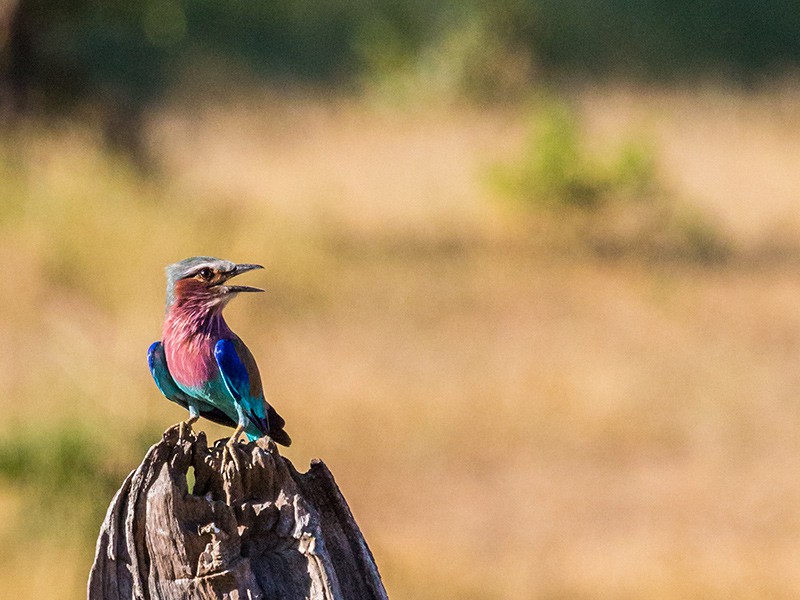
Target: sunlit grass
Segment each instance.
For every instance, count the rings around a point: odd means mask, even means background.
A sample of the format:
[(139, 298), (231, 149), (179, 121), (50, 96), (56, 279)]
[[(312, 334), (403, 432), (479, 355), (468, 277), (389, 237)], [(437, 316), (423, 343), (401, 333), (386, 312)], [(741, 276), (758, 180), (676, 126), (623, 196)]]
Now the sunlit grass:
[[(56, 557), (65, 597), (81, 597), (101, 515), (114, 490), (164, 429), (185, 416), (159, 395), (146, 369), (145, 350), (160, 334), (164, 290), (163, 265), (201, 253), (266, 264), (267, 270), (247, 277), (268, 293), (236, 300), (226, 314), (258, 358), (268, 396), (285, 418), (295, 443), (286, 453), (301, 470), (316, 455), (327, 461), (368, 538), (392, 598), (747, 598), (756, 587), (770, 597), (795, 597), (800, 590), (794, 545), (800, 530), (800, 486), (793, 475), (800, 465), (797, 357), (800, 351), (800, 284), (787, 263), (763, 265), (744, 260), (750, 238), (734, 233), (734, 258), (722, 264), (571, 252), (536, 238), (485, 184), (486, 167), (517, 154), (527, 129), (523, 113), (468, 109), (392, 114), (353, 102), (287, 101), (271, 97), (238, 107), (174, 108), (154, 119), (152, 135), (162, 155), (164, 171), (147, 178), (105, 152), (91, 135), (72, 128), (45, 129), (33, 124), (0, 144), (0, 245), (10, 273), (2, 291), (0, 363), (0, 539), (21, 552), (1, 556), (0, 587), (19, 599), (43, 595)], [(710, 184), (675, 180), (672, 157), (688, 134), (668, 110), (656, 119), (653, 154), (676, 197)], [(621, 107), (589, 93), (582, 97), (590, 140), (612, 139), (629, 125), (614, 121)], [(685, 117), (735, 138), (712, 102)], [(628, 112), (651, 112), (664, 101), (642, 95)], [(711, 138), (706, 148), (693, 148), (696, 160), (722, 151)], [(788, 134), (767, 150), (776, 154), (794, 139)], [(783, 188), (792, 190), (798, 175), (785, 173)], [(211, 439), (228, 432), (205, 423)]]

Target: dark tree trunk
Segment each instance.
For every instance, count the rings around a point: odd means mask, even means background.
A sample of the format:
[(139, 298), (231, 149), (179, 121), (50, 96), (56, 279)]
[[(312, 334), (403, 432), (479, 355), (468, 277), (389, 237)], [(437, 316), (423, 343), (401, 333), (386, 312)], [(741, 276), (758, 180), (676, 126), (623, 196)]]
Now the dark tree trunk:
[[(175, 427), (147, 452), (142, 464), (128, 476), (111, 502), (99, 536), (94, 564), (89, 575), (88, 594), (89, 600), (176, 599), (387, 600), (375, 561), (329, 469), (320, 461), (314, 461), (307, 473), (298, 473), (290, 462), (278, 454), (275, 445), (262, 440), (230, 449), (219, 444), (209, 450), (204, 433), (180, 437)], [(194, 487), (188, 491), (193, 473)]]

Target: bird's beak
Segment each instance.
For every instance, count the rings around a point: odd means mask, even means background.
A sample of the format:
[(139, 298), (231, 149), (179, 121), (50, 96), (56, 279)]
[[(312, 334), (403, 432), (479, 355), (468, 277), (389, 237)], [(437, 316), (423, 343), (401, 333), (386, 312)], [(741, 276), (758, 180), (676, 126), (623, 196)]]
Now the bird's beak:
[[(226, 281), (245, 272), (257, 269), (263, 269), (263, 266), (255, 264), (237, 264), (234, 269), (226, 274)], [(252, 292), (263, 292), (264, 290), (259, 288), (248, 286), (238, 286), (223, 286), (227, 293)]]

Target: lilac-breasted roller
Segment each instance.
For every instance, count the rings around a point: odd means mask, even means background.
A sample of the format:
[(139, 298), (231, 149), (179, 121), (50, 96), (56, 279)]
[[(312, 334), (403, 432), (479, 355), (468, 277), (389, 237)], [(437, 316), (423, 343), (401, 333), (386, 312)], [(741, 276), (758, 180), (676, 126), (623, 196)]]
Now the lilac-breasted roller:
[(279, 444), (289, 446), (292, 440), (284, 430), (285, 422), (265, 400), (258, 368), (255, 359), (245, 344), (226, 324), (222, 312), (229, 301), (241, 292), (262, 292), (259, 288), (225, 284), (229, 279), (244, 272), (264, 267), (253, 264), (238, 264), (210, 257), (192, 257), (168, 266), (166, 308), (161, 341), (152, 344), (147, 352), (150, 370), (159, 389), (168, 398), (189, 410), (189, 418), (183, 423), (188, 427), (201, 416), (218, 423), (236, 428), (228, 444), (234, 444), (243, 431), (250, 441), (266, 435)]

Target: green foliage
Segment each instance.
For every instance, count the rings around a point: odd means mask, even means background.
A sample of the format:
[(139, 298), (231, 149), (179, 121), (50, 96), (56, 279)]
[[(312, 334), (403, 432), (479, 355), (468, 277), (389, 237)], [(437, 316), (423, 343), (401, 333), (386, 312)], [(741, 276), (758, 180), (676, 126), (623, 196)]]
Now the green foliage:
[(796, 3), (785, 0), (768, 0), (761, 2), (737, 1), (724, 4), (675, 0), (671, 2), (611, 0), (604, 2), (583, 2), (576, 0), (535, 0), (515, 3), (523, 24), (518, 33), (534, 51), (544, 69), (553, 74), (577, 74), (595, 77), (614, 75), (650, 80), (679, 79), (707, 76), (756, 81), (765, 75), (790, 70), (800, 60), (800, 15)]
[(494, 180), (503, 190), (531, 207), (559, 208), (564, 207), (595, 209), (615, 199), (626, 198), (637, 200), (645, 199), (656, 190), (655, 161), (652, 148), (635, 139), (628, 139), (608, 158), (602, 159), (588, 152), (583, 143), (577, 115), (563, 104), (548, 102), (535, 113), (529, 138), (520, 160), (508, 165), (500, 165), (495, 169)]
[(50, 427), (43, 431), (13, 431), (4, 436), (0, 444), (0, 485), (8, 485), (18, 490), (23, 497), (25, 509), (21, 514), (20, 526), (29, 534), (42, 535), (58, 535), (69, 539), (88, 540), (95, 536), (109, 502), (131, 467), (119, 463), (118, 449), (114, 450), (97, 436), (86, 430), (70, 426)]
[(159, 100), (185, 67), (214, 55), (264, 77), (338, 84), (344, 82), (390, 78), (411, 72), (422, 72), (421, 85), (437, 79), (454, 79), (467, 93), (503, 97), (510, 83), (532, 79), (531, 61), (536, 64), (536, 73), (557, 77), (579, 73), (593, 78), (610, 74), (649, 78), (722, 74), (751, 80), (766, 72), (786, 70), (800, 63), (800, 10), (783, 0), (757, 3), (732, 3), (720, 11), (718, 5), (697, 3), (563, 2), (552, 0), (503, 0), (491, 4), (442, 0), (436, 2), (367, 0), (322, 2), (302, 0), (251, 2), (216, 2), (208, 0), (106, 2), (39, 0), (22, 0), (19, 4), (23, 31), (19, 51), (2, 58), (8, 80), (37, 92), (26, 96), (57, 106), (104, 100), (135, 109)]
[(701, 261), (719, 260), (727, 256), (729, 249), (720, 232), (701, 214), (675, 201), (657, 177), (655, 151), (638, 136), (629, 136), (616, 147), (603, 146), (603, 155), (589, 151), (576, 113), (560, 102), (544, 101), (534, 113), (527, 142), (519, 159), (506, 164), (495, 165), (490, 174), (490, 181), (503, 196), (513, 199), (539, 227), (536, 235), (542, 235), (541, 224), (550, 223), (558, 241), (568, 240), (603, 256), (636, 255), (646, 258), (668, 257)]
[(393, 100), (412, 100), (418, 102), (466, 99), (477, 102), (504, 102), (520, 100), (529, 86), (532, 74), (530, 57), (524, 48), (513, 44), (494, 21), (481, 14), (467, 11), (444, 24), (439, 32), (423, 44), (410, 46), (402, 42), (393, 30), (384, 24), (366, 33), (357, 47), (362, 64), (362, 77), (369, 89)]

